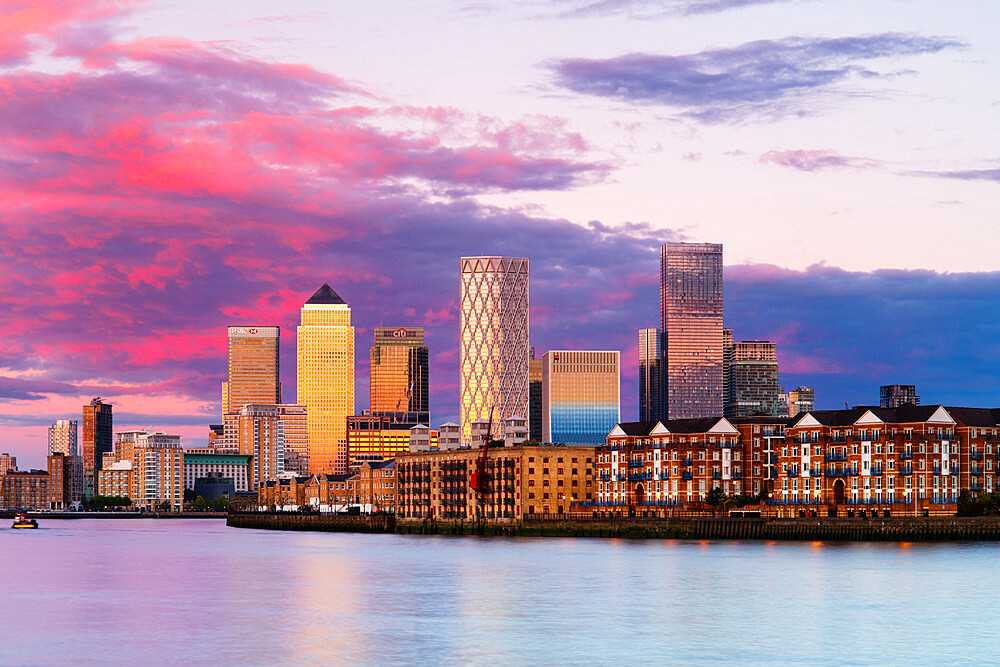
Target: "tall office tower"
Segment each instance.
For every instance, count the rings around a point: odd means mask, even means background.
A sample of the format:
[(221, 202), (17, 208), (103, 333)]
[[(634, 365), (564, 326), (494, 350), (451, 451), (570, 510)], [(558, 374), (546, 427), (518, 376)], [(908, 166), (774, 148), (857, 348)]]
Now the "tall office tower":
[(301, 308), (301, 323), (297, 330), (297, 403), (307, 408), (308, 473), (344, 474), (348, 469), (346, 430), (346, 417), (354, 414), (354, 329), (351, 323), (351, 310), (347, 303), (326, 283)]
[(766, 341), (744, 341), (734, 344), (727, 355), (730, 359), (727, 374), (729, 383), (724, 412), (725, 417), (775, 416), (785, 416), (788, 406), (780, 400), (778, 365), (774, 343)]
[(234, 449), (238, 424), (238, 415), (245, 404), (277, 404), (281, 402), (281, 395), (279, 354), (280, 330), (278, 326), (228, 326), (228, 376), (222, 387), (223, 440), (219, 445), (224, 451)]
[(5, 475), (8, 470), (16, 471), (17, 469), (16, 457), (6, 452), (0, 453), (0, 475)]
[(788, 393), (787, 403), (789, 416), (794, 416), (802, 412), (812, 412), (815, 408), (815, 389), (803, 386), (800, 386)]
[(543, 359), (535, 359), (535, 348), (530, 346), (529, 371), (529, 439), (538, 442), (542, 442), (542, 391)]
[(372, 411), (387, 412), (418, 412), (418, 421), (426, 424), (429, 420), (428, 348), (424, 345), (424, 329), (420, 327), (399, 328), (385, 327), (376, 327), (374, 331), (374, 342), (370, 352), (370, 405)]
[(78, 422), (75, 420), (57, 420), (53, 425), (48, 428), (48, 454), (60, 452), (67, 456), (77, 456), (78, 448)]
[(639, 397), (639, 420), (644, 422), (649, 421), (655, 421), (666, 417), (661, 411), (662, 407), (661, 384), (661, 357), (660, 334), (659, 330), (655, 328), (639, 329), (638, 340)]
[(280, 473), (284, 472), (284, 456), (285, 448), (284, 431), (278, 404), (246, 404), (241, 409), (238, 424), (238, 454), (253, 456), (253, 473), (250, 482), (252, 489), (256, 489), (264, 482), (276, 479)]
[(527, 258), (481, 256), (460, 258), (460, 396), (461, 436), (464, 443), (471, 442), (473, 421), (489, 419), (492, 408), (495, 438), (503, 438), (504, 422), (513, 417), (528, 418), (529, 263)]
[(580, 351), (558, 350), (543, 354), (543, 388), (542, 392), (543, 430), (543, 442), (563, 444), (604, 444), (608, 435), (620, 421), (620, 353), (616, 351)]
[(96, 490), (97, 471), (101, 469), (103, 454), (112, 451), (113, 437), (112, 433), (113, 427), (112, 405), (97, 397), (83, 407), (82, 433), (83, 485), (83, 493), (88, 497), (93, 496)]
[(661, 246), (661, 292), (662, 388), (666, 417), (671, 419), (719, 416), (723, 411), (723, 257), (722, 244), (672, 242)]
[(885, 408), (896, 408), (908, 403), (916, 405), (920, 404), (920, 397), (916, 394), (916, 385), (903, 385), (895, 384), (893, 385), (885, 385), (880, 387), (880, 407)]

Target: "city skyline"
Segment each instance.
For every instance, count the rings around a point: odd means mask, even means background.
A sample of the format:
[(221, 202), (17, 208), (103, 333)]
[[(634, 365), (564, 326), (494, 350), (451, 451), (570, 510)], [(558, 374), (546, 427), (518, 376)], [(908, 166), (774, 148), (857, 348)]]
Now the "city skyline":
[[(429, 405), (435, 420), (458, 420), (455, 257), (482, 254), (529, 256), (532, 262), (531, 342), (538, 349), (620, 349), (623, 396), (636, 396), (635, 330), (656, 325), (656, 250), (668, 241), (722, 241), (727, 249), (724, 283), (726, 322), (742, 338), (775, 342), (785, 387), (816, 387), (820, 408), (877, 402), (879, 385), (915, 383), (923, 395), (948, 404), (998, 404), (995, 246), (996, 139), (989, 132), (998, 49), (989, 33), (1000, 8), (966, 2), (958, 12), (921, 0), (902, 13), (894, 2), (791, 2), (713, 3), (564, 3), (558, 16), (517, 4), (443, 3), (424, 13), (399, 2), (390, 26), (373, 6), (342, 14), (305, 1), (287, 16), (274, 16), (253, 5), (222, 7), (159, 2), (114, 4), (81, 0), (71, 9), (40, 0), (29, 17), (16, 4), (0, 9), (6, 30), (0, 48), (0, 80), (11, 93), (0, 102), (0, 146), (9, 160), (0, 165), (9, 211), (1, 224), (0, 304), (10, 315), (0, 351), (0, 442), (30, 466), (43, 462), (47, 423), (80, 417), (80, 406), (98, 394), (115, 403), (115, 428), (162, 427), (196, 446), (217, 417), (226, 346), (221, 327), (263, 321), (292, 331), (301, 302), (325, 279), (349, 296), (360, 341), (381, 325), (424, 326), (434, 371)], [(283, 384), (295, 384), (294, 336), (281, 340)], [(794, 87), (777, 87), (762, 61), (794, 74)], [(501, 46), (524, 34), (545, 34), (515, 55)], [(366, 354), (356, 366), (358, 398), (368, 393)], [(432, 49), (407, 48), (420, 33), (442, 35)], [(733, 86), (698, 84), (698, 72), (710, 70)], [(402, 49), (378, 50), (381, 38), (398, 39)], [(455, 52), (468, 75), (454, 84)], [(636, 418), (633, 400), (625, 400), (622, 419)], [(333, 35), (341, 46), (335, 57), (326, 46)], [(683, 93), (662, 86), (689, 81)]]

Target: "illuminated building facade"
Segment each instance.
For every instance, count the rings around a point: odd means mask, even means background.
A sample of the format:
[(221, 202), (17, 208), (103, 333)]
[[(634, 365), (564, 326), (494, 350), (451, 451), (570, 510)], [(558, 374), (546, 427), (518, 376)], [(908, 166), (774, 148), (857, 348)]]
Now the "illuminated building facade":
[(726, 373), (727, 381), (727, 394), (724, 411), (725, 417), (745, 417), (761, 415), (770, 416), (784, 416), (787, 412), (787, 403), (781, 401), (775, 345), (767, 341), (743, 341), (732, 345), (726, 356), (728, 364)]
[(420, 327), (376, 327), (374, 331), (374, 343), (370, 351), (370, 405), (372, 411), (415, 412), (420, 414), (418, 421), (425, 423), (429, 421), (429, 387), (428, 378), (429, 354), (424, 342), (424, 329)]
[(78, 424), (76, 420), (58, 420), (48, 428), (48, 454), (60, 452), (67, 456), (77, 456), (78, 446)]
[(721, 244), (695, 243), (666, 243), (661, 248), (661, 295), (662, 387), (666, 416), (671, 419), (717, 416), (723, 414), (723, 250)]
[(563, 350), (546, 352), (543, 356), (542, 406), (543, 442), (576, 445), (601, 445), (620, 420), (620, 406), (619, 351), (588, 351)]
[(93, 495), (96, 489), (96, 473), (101, 467), (104, 453), (111, 452), (113, 444), (113, 424), (112, 405), (104, 402), (99, 396), (83, 407), (82, 432), (82, 443), (83, 493), (89, 497)]
[(367, 411), (361, 415), (347, 416), (347, 434), (350, 469), (354, 471), (359, 470), (363, 463), (391, 460), (400, 452), (409, 451), (411, 436), (411, 428), (418, 425), (413, 422), (402, 422), (393, 420), (391, 413), (379, 413), (372, 411)]
[(237, 416), (245, 404), (277, 404), (281, 402), (281, 395), (279, 353), (280, 331), (279, 326), (228, 326), (228, 380), (222, 384), (222, 408), (224, 427), (222, 449), (231, 448), (236, 439)]
[(639, 406), (640, 421), (649, 421), (661, 418), (662, 397), (661, 392), (661, 338), (659, 330), (655, 328), (640, 329), (638, 336)]
[(815, 409), (815, 389), (803, 386), (799, 386), (794, 390), (789, 391), (787, 401), (789, 416), (794, 416), (801, 412), (809, 412)]
[(0, 476), (4, 475), (10, 470), (17, 470), (17, 464), (16, 457), (6, 452), (0, 453)]
[(488, 420), (493, 408), (497, 439), (503, 437), (503, 421), (513, 417), (527, 419), (529, 406), (528, 368), (529, 354), (529, 261), (525, 258), (489, 256), (485, 257), (463, 257), (460, 261), (460, 322), (459, 341), (461, 438), (463, 442), (471, 441), (471, 424), (478, 420)]
[(241, 410), (238, 425), (238, 455), (253, 457), (253, 473), (250, 481), (251, 489), (257, 489), (262, 482), (275, 479), (284, 471), (284, 452), (285, 446), (282, 420), (278, 405), (269, 405), (247, 404)]
[(297, 404), (307, 407), (308, 473), (344, 473), (348, 468), (346, 418), (354, 413), (354, 329), (351, 323), (351, 311), (348, 305), (328, 284), (324, 284), (304, 305), (301, 311), (301, 323), (297, 330)]

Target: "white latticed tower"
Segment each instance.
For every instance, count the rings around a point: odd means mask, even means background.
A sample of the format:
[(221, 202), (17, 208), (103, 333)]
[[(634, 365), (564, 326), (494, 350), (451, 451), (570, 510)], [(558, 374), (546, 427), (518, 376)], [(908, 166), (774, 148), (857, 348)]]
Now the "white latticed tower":
[(491, 407), (495, 406), (494, 419), (494, 437), (503, 438), (503, 421), (513, 417), (527, 418), (528, 413), (529, 301), (528, 294), (529, 274), (527, 258), (499, 257), (463, 257), (460, 261), (460, 399), (462, 443), (471, 442), (471, 423), (477, 420), (489, 419)]

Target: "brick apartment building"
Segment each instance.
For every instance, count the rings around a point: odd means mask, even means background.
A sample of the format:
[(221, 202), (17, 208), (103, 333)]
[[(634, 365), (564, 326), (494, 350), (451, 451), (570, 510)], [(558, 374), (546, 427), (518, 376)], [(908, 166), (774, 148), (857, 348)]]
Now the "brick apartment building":
[(484, 503), (479, 507), (476, 494), (470, 490), (471, 477), (483, 449), (465, 449), (441, 451), (401, 453), (396, 457), (396, 514), (403, 518), (471, 519), (477, 517), (518, 519), (535, 514), (560, 514), (569, 512), (575, 502), (593, 500), (594, 484), (592, 474), (594, 447), (519, 445), (511, 447), (490, 448), (487, 453), (488, 492), (484, 494)]

